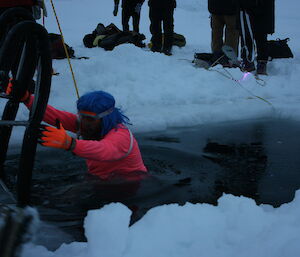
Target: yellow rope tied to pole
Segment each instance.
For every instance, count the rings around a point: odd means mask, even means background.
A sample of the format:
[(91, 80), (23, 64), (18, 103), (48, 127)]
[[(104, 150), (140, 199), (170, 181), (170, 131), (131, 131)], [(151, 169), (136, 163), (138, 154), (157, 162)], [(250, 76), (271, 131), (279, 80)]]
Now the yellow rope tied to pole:
[(65, 43), (64, 38), (60, 24), (58, 19), (54, 5), (52, 0), (50, 0), (55, 17), (57, 22), (60, 33), (62, 38), (63, 46), (65, 51), (71, 72), (74, 84), (74, 85), (78, 99), (80, 98), (79, 93), (75, 77), (72, 66), (70, 60), (70, 59)]

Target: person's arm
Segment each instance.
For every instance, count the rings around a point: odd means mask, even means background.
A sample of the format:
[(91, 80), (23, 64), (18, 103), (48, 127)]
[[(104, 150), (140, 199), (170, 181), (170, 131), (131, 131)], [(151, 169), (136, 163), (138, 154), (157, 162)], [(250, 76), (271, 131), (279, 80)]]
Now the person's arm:
[[(76, 133), (77, 131), (77, 117), (75, 114), (64, 111), (59, 110), (50, 105), (47, 105), (43, 120), (45, 122), (51, 125), (55, 126), (56, 124), (56, 120), (58, 119), (66, 130)], [(26, 107), (30, 110), (32, 107), (34, 100), (34, 96), (30, 95), (28, 98), (24, 103)]]
[(99, 141), (93, 140), (76, 140), (76, 144), (74, 150), (73, 148), (73, 153), (81, 157), (88, 159), (99, 161), (111, 161), (118, 160), (125, 156), (130, 148), (130, 132), (126, 129), (119, 128), (118, 130), (112, 129), (107, 136), (103, 139)]
[[(75, 140), (72, 140), (72, 138), (66, 134), (64, 127), (68, 130), (72, 132), (77, 132), (77, 116), (74, 114), (68, 112), (62, 111), (56, 109), (50, 105), (47, 105), (46, 108), (43, 119), (43, 121), (47, 122), (48, 124), (56, 126), (56, 128), (48, 126), (42, 125), (41, 130), (42, 134), (46, 131), (46, 135), (51, 129), (51, 135), (54, 135), (53, 140), (55, 146), (52, 147), (62, 148), (68, 150), (74, 146)], [(23, 97), (17, 100), (23, 102), (30, 111), (34, 103), (34, 96), (29, 93), (31, 92), (26, 91)], [(4, 93), (14, 96), (14, 81), (10, 79)], [(48, 127), (49, 131), (45, 130), (46, 127)], [(46, 145), (47, 144), (41, 144)]]

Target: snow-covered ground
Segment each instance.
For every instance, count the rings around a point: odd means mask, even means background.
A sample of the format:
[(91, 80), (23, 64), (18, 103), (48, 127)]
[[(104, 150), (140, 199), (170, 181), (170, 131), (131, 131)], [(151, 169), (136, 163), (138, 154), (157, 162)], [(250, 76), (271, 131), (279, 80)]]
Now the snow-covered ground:
[[(248, 76), (241, 86), (215, 71), (210, 72), (195, 67), (187, 60), (192, 60), (194, 52), (210, 52), (210, 32), (209, 17), (206, 0), (179, 0), (175, 15), (175, 31), (184, 34), (187, 40), (187, 45), (183, 48), (174, 47), (174, 55), (170, 57), (157, 53), (146, 51), (129, 44), (117, 46), (113, 51), (105, 51), (99, 48), (88, 49), (83, 46), (82, 40), (85, 34), (91, 33), (99, 22), (107, 25), (113, 22), (121, 29), (120, 15), (116, 17), (112, 16), (113, 0), (90, 1), (68, 0), (54, 1), (66, 42), (74, 48), (76, 56), (89, 56), (90, 60), (72, 60), (80, 95), (86, 92), (100, 89), (110, 92), (115, 96), (118, 106), (122, 107), (133, 123), (132, 131), (137, 132), (160, 130), (175, 126), (191, 126), (205, 123), (274, 116), (287, 117), (300, 119), (299, 105), (300, 91), (298, 84), (300, 69), (300, 61), (298, 57), (300, 36), (298, 32), (299, 20), (297, 10), (298, 4), (296, 0), (291, 0), (287, 3), (276, 2), (276, 33), (269, 37), (273, 39), (291, 37), (290, 45), (295, 55), (294, 59), (273, 60), (268, 67), (269, 77), (263, 77), (267, 86), (258, 85), (252, 75)], [(70, 71), (66, 60), (58, 60), (53, 63), (54, 69), (61, 74), (53, 77), (52, 90), (49, 103), (65, 110), (76, 112), (76, 94)], [(140, 31), (147, 36), (147, 43), (150, 39), (148, 12), (148, 5), (144, 4), (142, 10)], [(47, 2), (49, 16), (44, 23), (49, 32), (59, 33), (49, 0)], [(229, 69), (230, 74), (237, 80), (242, 79), (243, 75), (238, 69)], [(23, 133), (17, 130), (11, 144), (20, 144)], [(19, 119), (25, 119), (29, 116), (26, 108), (20, 108)], [(262, 97), (273, 104), (274, 109), (264, 101), (260, 100), (252, 95)], [(219, 66), (214, 69), (226, 74)], [(5, 101), (0, 101), (0, 107), (4, 106)]]
[[(221, 73), (196, 68), (187, 60), (192, 60), (194, 52), (210, 52), (210, 34), (209, 17), (206, 0), (177, 0), (178, 6), (175, 12), (175, 31), (185, 35), (188, 44), (182, 49), (174, 47), (172, 57), (143, 50), (132, 45), (120, 45), (110, 52), (99, 48), (87, 49), (83, 46), (82, 39), (84, 35), (90, 33), (100, 22), (107, 25), (113, 22), (121, 29), (120, 16), (113, 17), (113, 0), (62, 0), (54, 2), (64, 34), (66, 42), (74, 48), (76, 56), (90, 56), (89, 60), (71, 60), (74, 70), (80, 94), (94, 90), (104, 90), (114, 94), (118, 106), (122, 107), (133, 123), (132, 130), (138, 132), (161, 130), (176, 126), (182, 127), (215, 122), (267, 117), (285, 117), (300, 120), (300, 89), (299, 85), (300, 71), (299, 47), (300, 39), (299, 28), (300, 24), (298, 0), (276, 1), (276, 33), (269, 38), (291, 38), (289, 44), (296, 58), (285, 60), (275, 60), (268, 64), (268, 77), (262, 77), (266, 84), (261, 87), (251, 74), (239, 84), (234, 81), (224, 77), (225, 71), (219, 67), (213, 68)], [(295, 257), (299, 255), (299, 228), (300, 201), (299, 194), (294, 201), (277, 209), (266, 206), (256, 206), (254, 201), (242, 197), (224, 196), (220, 199), (218, 207), (203, 204), (179, 206), (175, 205), (155, 207), (138, 222), (128, 229), (130, 210), (119, 204), (112, 204), (100, 210), (89, 212), (85, 225), (88, 242), (63, 245), (56, 252), (51, 252), (40, 246), (30, 245), (25, 249), (23, 257), (63, 256), (86, 257), (102, 256), (111, 257), (128, 256), (132, 257), (161, 256), (179, 257), (184, 256), (250, 256)], [(52, 89), (49, 103), (61, 109), (76, 112), (76, 95), (66, 59), (53, 62), (53, 67), (61, 75), (53, 77)], [(142, 10), (140, 31), (146, 35), (148, 43), (150, 38), (148, 12), (148, 5), (144, 3)], [(46, 19), (45, 26), (49, 32), (59, 33), (49, 0), (46, 0), (49, 15)], [(18, 128), (14, 132), (11, 143), (11, 147), (19, 147), (23, 137), (22, 129)], [(238, 81), (244, 76), (238, 69), (231, 69), (227, 71)], [(17, 119), (27, 119), (28, 111), (22, 105)], [(260, 96), (270, 102), (272, 106), (254, 96)], [(5, 101), (0, 99), (0, 110), (4, 107)]]
[(298, 192), (295, 200), (276, 209), (266, 205), (258, 207), (252, 199), (227, 195), (219, 199), (218, 207), (205, 204), (187, 204), (181, 207), (176, 204), (160, 206), (152, 209), (139, 221), (132, 226), (128, 228), (131, 211), (119, 203), (113, 203), (98, 210), (89, 211), (85, 223), (85, 232), (88, 242), (84, 243), (75, 242), (70, 244), (64, 244), (54, 252), (50, 252), (43, 247), (29, 244), (25, 247), (23, 257), (141, 257), (165, 257), (169, 256), (176, 257), (221, 257), (241, 256), (246, 257), (299, 257), (299, 228), (300, 196)]

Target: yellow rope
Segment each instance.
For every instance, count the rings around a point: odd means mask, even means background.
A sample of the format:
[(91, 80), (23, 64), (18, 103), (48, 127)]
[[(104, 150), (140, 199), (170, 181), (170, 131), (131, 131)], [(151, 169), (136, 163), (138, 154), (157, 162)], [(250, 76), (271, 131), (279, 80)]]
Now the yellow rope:
[(59, 30), (61, 35), (64, 48), (66, 56), (67, 56), (67, 58), (71, 72), (74, 84), (74, 85), (78, 99), (79, 99), (79, 93), (75, 77), (72, 66), (70, 60), (70, 59), (65, 43), (64, 38), (61, 27), (60, 28), (60, 24), (56, 13), (54, 5), (52, 0), (50, 0), (55, 17), (58, 25)]

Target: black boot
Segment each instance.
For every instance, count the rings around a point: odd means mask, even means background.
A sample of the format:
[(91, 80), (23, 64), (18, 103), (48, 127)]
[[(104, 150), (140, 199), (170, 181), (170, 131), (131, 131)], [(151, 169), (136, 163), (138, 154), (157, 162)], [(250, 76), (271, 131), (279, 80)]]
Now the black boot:
[(257, 63), (257, 67), (256, 74), (259, 75), (268, 75), (267, 72), (267, 61), (258, 61)]
[(158, 47), (153, 45), (151, 48), (152, 53), (153, 52), (157, 52), (161, 53), (162, 51), (161, 52), (161, 47)]
[(171, 56), (172, 54), (172, 49), (170, 48), (164, 48), (163, 51), (164, 54), (168, 56)]
[(246, 60), (243, 60), (241, 66), (242, 71), (249, 72), (251, 72), (255, 70), (255, 67), (254, 62), (250, 62)]
[(152, 44), (151, 51), (154, 52), (162, 52), (162, 37), (161, 33), (156, 33), (158, 34), (154, 34), (151, 39)]

